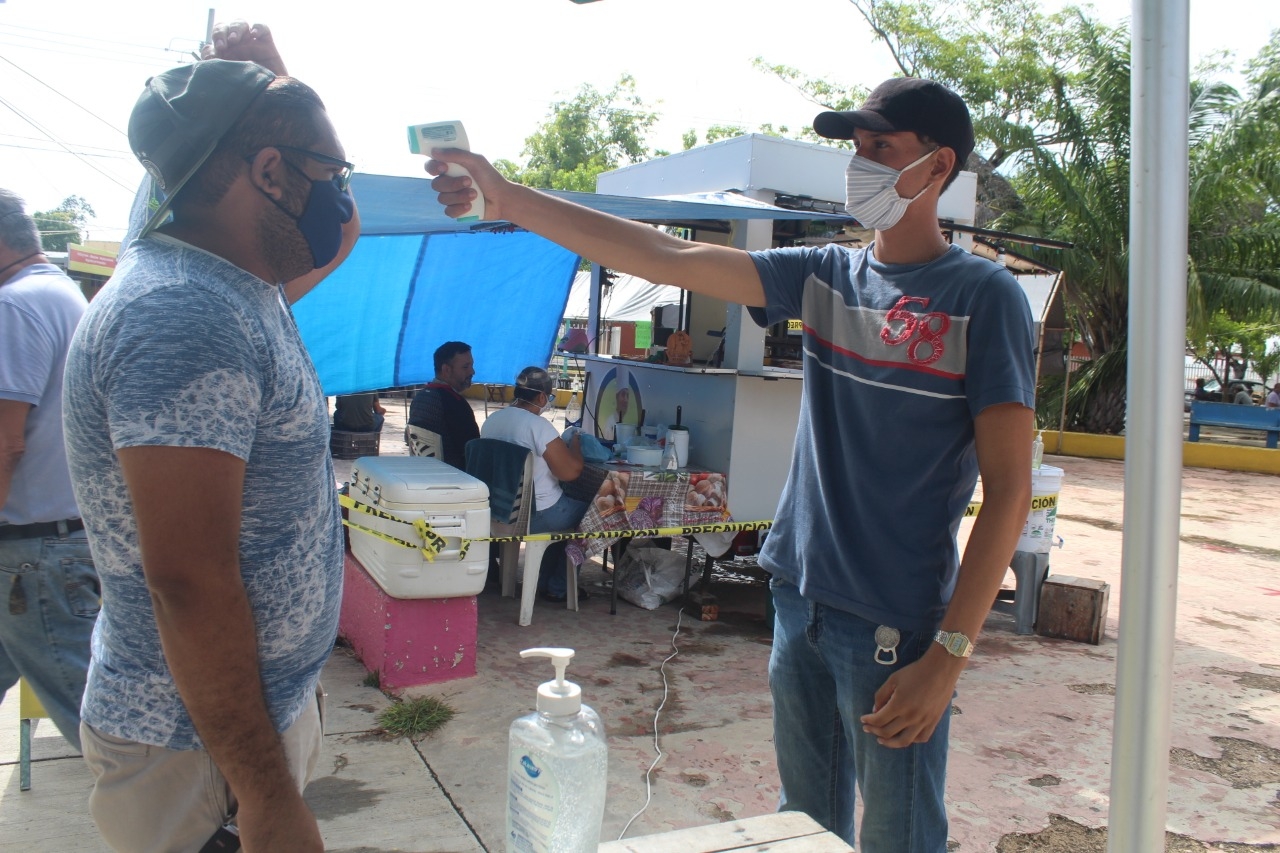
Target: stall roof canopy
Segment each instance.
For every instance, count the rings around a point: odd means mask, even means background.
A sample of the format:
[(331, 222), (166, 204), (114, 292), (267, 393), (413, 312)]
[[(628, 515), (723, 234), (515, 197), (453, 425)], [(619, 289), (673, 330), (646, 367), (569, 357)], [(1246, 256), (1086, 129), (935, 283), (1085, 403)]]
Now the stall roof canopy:
[[(826, 220), (851, 221), (847, 216), (786, 209), (763, 203), (734, 193), (720, 192), (661, 198), (643, 198), (554, 190), (540, 191), (597, 210), (635, 221), (658, 223), (691, 221), (757, 219)], [(362, 235), (423, 234), (491, 229), (504, 223), (489, 222), (478, 224), (457, 221), (446, 216), (428, 179), (399, 177), (358, 173), (352, 178), (352, 190), (360, 206)]]
[[(579, 257), (534, 234), (499, 223), (460, 223), (446, 216), (428, 179), (356, 174), (351, 185), (360, 207), (361, 235), (349, 259), (293, 308), (297, 323), (327, 395), (420, 384), (434, 377), (433, 352), (444, 341), (461, 340), (472, 344), (478, 383), (511, 383), (523, 366), (546, 364), (552, 352)], [(697, 198), (647, 199), (561, 191), (544, 191), (589, 207), (637, 221), (663, 223), (750, 219), (842, 219), (846, 217), (777, 208), (729, 193), (706, 194)]]

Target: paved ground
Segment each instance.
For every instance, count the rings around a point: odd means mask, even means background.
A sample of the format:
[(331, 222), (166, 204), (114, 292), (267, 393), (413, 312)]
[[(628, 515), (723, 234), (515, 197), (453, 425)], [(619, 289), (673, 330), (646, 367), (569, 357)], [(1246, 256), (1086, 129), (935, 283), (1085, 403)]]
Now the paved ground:
[[(593, 595), (576, 614), (539, 601), (530, 628), (516, 626), (517, 601), (481, 595), (477, 677), (409, 691), (442, 697), (458, 715), (437, 734), (418, 743), (378, 735), (376, 715), (390, 700), (364, 683), (363, 667), (339, 648), (325, 673), (331, 711), (325, 773), (308, 791), (331, 851), (502, 851), (506, 730), (510, 720), (530, 709), (545, 666), (519, 660), (518, 650), (537, 645), (569, 645), (579, 651), (571, 672), (606, 722), (610, 737), (610, 774), (604, 838), (616, 838), (647, 799), (646, 771), (655, 760), (653, 724), (657, 707), (662, 756), (652, 774), (650, 803), (627, 831), (627, 837), (765, 813), (775, 806), (777, 791), (765, 670), (770, 643), (763, 586), (743, 571), (718, 578), (719, 621), (695, 622), (671, 605), (648, 612), (626, 604), (612, 617), (604, 594)], [(948, 796), (953, 850), (1007, 853), (1101, 853), (1105, 848), (1120, 587), (1123, 469), (1120, 462), (1047, 457), (1066, 472), (1056, 527), (1066, 546), (1053, 554), (1051, 572), (1099, 579), (1112, 584), (1107, 635), (1099, 646), (1014, 634), (1012, 617), (994, 612), (961, 684), (953, 724)], [(1280, 478), (1188, 468), (1184, 476), (1172, 745), (1169, 775), (1168, 850), (1280, 850), (1280, 550), (1273, 532), (1280, 514)], [(18, 791), (15, 697), (0, 704), (0, 852), (101, 850), (84, 810), (89, 774), (46, 722), (38, 731), (33, 791)], [(383, 453), (395, 451), (396, 411), (383, 440)], [(584, 575), (589, 588), (603, 579), (595, 568)]]

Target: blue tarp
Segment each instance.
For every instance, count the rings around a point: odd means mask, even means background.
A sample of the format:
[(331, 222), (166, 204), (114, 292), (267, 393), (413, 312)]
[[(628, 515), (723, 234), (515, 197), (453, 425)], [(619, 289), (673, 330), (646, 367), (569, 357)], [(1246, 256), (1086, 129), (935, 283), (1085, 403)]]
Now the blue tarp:
[[(434, 376), (433, 351), (446, 340), (461, 340), (473, 345), (477, 383), (511, 383), (523, 366), (548, 364), (579, 258), (574, 254), (532, 233), (493, 223), (460, 223), (445, 216), (427, 179), (358, 174), (351, 181), (362, 219), (361, 234), (349, 259), (292, 309), (326, 393), (332, 395), (426, 383)], [(622, 197), (548, 190), (552, 194), (626, 218), (649, 222), (686, 222), (756, 218), (844, 219), (763, 206)]]

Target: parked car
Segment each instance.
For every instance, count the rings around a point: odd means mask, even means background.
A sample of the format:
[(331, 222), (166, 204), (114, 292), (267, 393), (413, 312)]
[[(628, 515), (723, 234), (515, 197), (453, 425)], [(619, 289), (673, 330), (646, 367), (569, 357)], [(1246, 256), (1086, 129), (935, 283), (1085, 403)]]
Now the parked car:
[[(1244, 379), (1235, 379), (1229, 381), (1229, 386), (1243, 385), (1250, 395), (1255, 405), (1262, 405), (1269, 390), (1269, 386), (1260, 381)], [(1213, 395), (1214, 401), (1221, 401), (1221, 385), (1218, 379), (1209, 379), (1204, 386), (1206, 391)], [(1190, 412), (1191, 404), (1194, 399), (1195, 387), (1184, 390), (1184, 412)]]

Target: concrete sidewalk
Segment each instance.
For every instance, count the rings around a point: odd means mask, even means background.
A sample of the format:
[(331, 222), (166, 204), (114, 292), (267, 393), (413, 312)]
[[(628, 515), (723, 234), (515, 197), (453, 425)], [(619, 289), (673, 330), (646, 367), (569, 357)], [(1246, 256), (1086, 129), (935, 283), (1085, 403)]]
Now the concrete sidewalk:
[[(563, 644), (579, 650), (569, 673), (607, 723), (611, 768), (603, 839), (615, 839), (647, 799), (646, 771), (655, 760), (653, 725), (657, 707), (662, 757), (651, 776), (652, 801), (626, 832), (627, 837), (757, 815), (774, 810), (777, 793), (766, 670), (770, 639), (763, 585), (745, 569), (716, 578), (721, 617), (715, 622), (691, 621), (670, 605), (648, 612), (624, 603), (613, 617), (596, 568), (583, 574), (594, 594), (577, 614), (539, 600), (530, 628), (516, 626), (518, 601), (486, 593), (479, 598), (478, 676), (409, 691), (442, 698), (458, 712), (453, 722), (418, 744), (377, 734), (376, 713), (391, 701), (364, 683), (364, 669), (340, 648), (325, 671), (330, 713), (323, 774), (308, 791), (330, 851), (503, 851), (506, 731), (511, 719), (532, 709), (536, 685), (550, 676), (546, 664), (518, 659), (520, 648)], [(1012, 617), (993, 612), (960, 686), (954, 711), (948, 797), (954, 851), (1098, 853), (1105, 850), (1120, 574), (1123, 468), (1120, 462), (1051, 457), (1047, 461), (1066, 470), (1056, 529), (1066, 546), (1052, 553), (1051, 573), (1101, 579), (1112, 584), (1107, 636), (1099, 646), (1014, 634)], [(1168, 820), (1171, 850), (1280, 850), (1280, 552), (1274, 531), (1280, 515), (1280, 478), (1262, 475), (1187, 468), (1184, 479)], [(0, 704), (0, 851), (96, 851), (102, 848), (84, 811), (90, 776), (46, 721), (38, 732), (32, 791), (18, 791), (16, 696)]]

